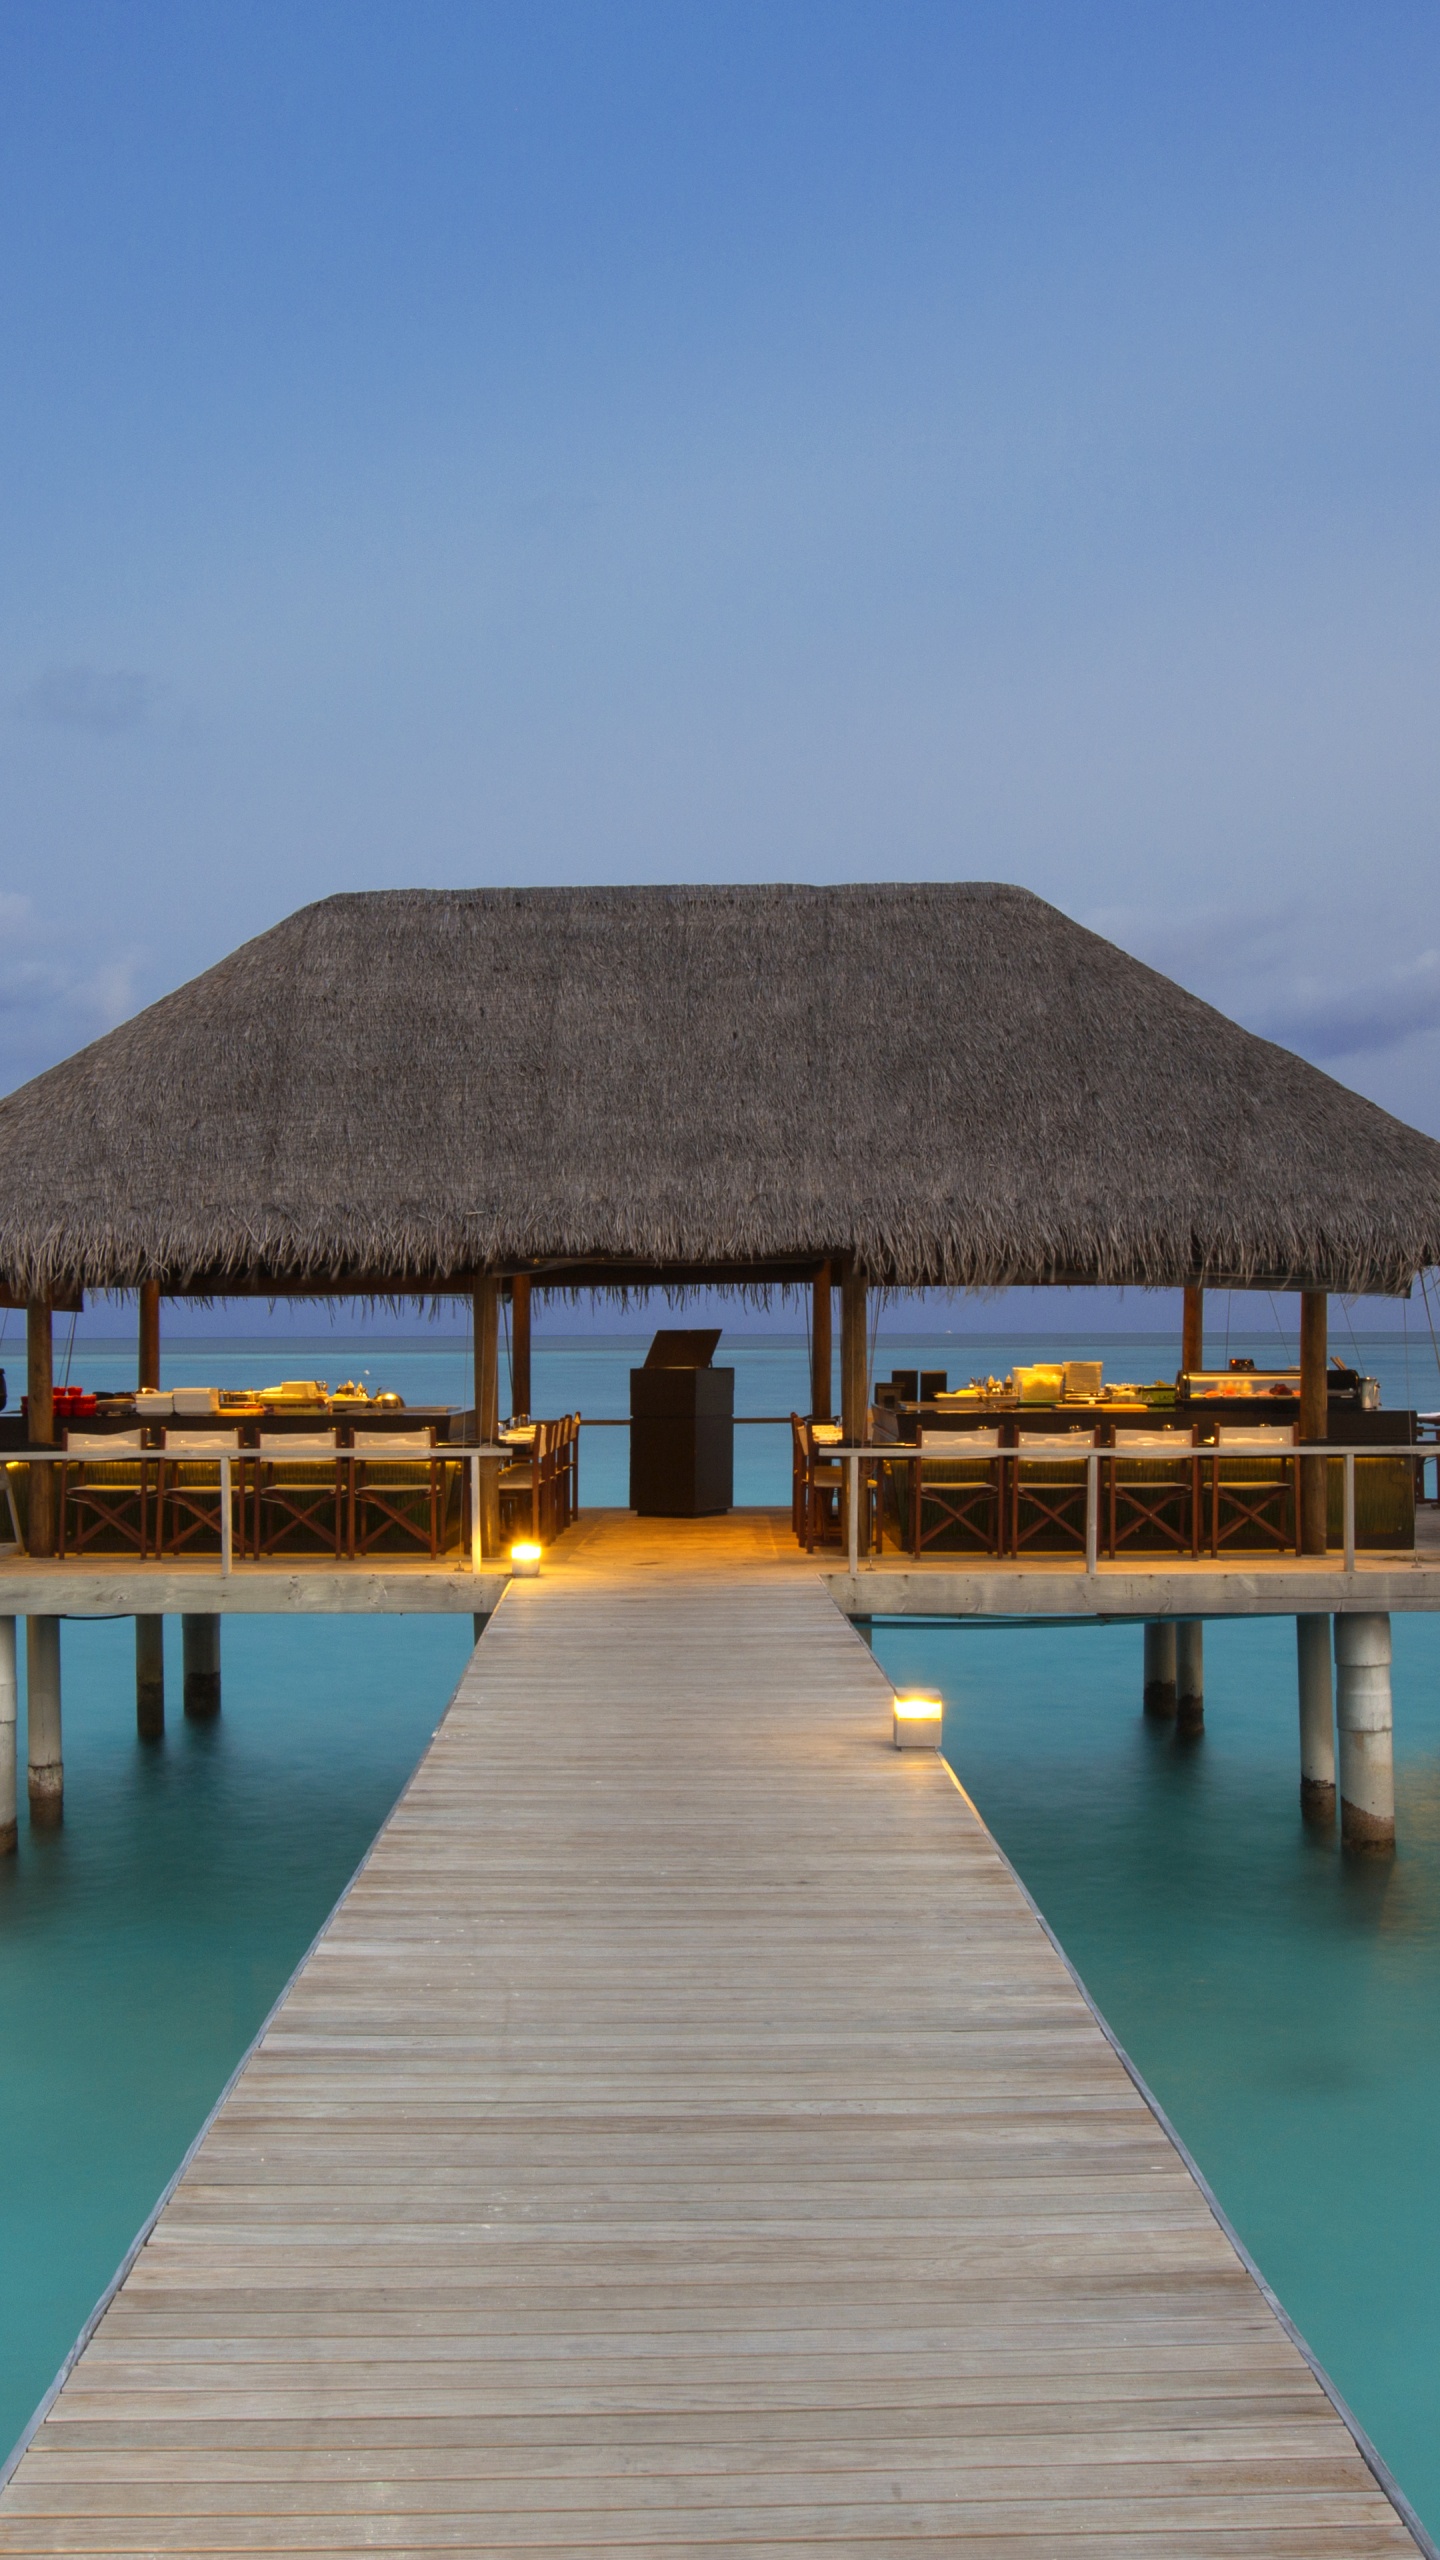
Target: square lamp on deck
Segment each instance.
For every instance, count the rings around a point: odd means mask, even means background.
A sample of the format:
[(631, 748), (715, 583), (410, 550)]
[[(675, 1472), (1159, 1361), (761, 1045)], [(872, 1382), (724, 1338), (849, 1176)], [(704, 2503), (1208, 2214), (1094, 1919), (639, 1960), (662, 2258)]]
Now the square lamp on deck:
[(938, 1750), (941, 1740), (943, 1701), (935, 1692), (908, 1691), (893, 1698), (893, 1742), (896, 1750), (922, 1748)]
[(519, 1577), (533, 1578), (539, 1575), (542, 1549), (539, 1544), (532, 1541), (521, 1540), (513, 1543), (509, 1551), (509, 1558), (512, 1574)]

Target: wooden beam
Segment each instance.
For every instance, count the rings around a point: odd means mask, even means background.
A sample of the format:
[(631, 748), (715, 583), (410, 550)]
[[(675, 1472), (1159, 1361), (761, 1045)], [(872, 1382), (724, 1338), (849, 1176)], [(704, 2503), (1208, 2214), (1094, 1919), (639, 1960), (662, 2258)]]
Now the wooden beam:
[(831, 1266), (827, 1260), (818, 1270), (813, 1283), (811, 1350), (811, 1418), (829, 1421), (833, 1414), (833, 1363), (832, 1300), (833, 1278)]
[[(48, 1300), (34, 1300), (27, 1306), (27, 1350), (28, 1442), (33, 1446), (52, 1446), (54, 1441), (52, 1309)], [(28, 1549), (33, 1556), (54, 1553), (54, 1470), (47, 1466), (30, 1469)]]
[(1188, 1374), (1204, 1368), (1203, 1334), (1203, 1287), (1198, 1284), (1186, 1284), (1183, 1295), (1182, 1371)]
[(866, 1279), (851, 1261), (845, 1262), (841, 1282), (841, 1425), (846, 1442), (856, 1443), (865, 1440), (869, 1406)]
[(160, 1291), (158, 1281), (141, 1283), (139, 1298), (138, 1386), (143, 1390), (160, 1388)]
[(531, 1411), (532, 1385), (531, 1372), (531, 1283), (528, 1276), (516, 1276), (512, 1283), (511, 1314), (511, 1408), (513, 1416), (529, 1418)]
[[(496, 1275), (485, 1275), (474, 1287), (474, 1378), (477, 1439), (492, 1444), (498, 1436), (498, 1355), (500, 1283)], [(482, 1553), (487, 1559), (497, 1556), (500, 1549), (500, 1519), (497, 1463), (481, 1461), (479, 1470), (481, 1514), (480, 1523)]]
[[(1303, 1442), (1322, 1442), (1328, 1437), (1328, 1299), (1323, 1290), (1301, 1292), (1301, 1362), (1299, 1431)], [(1328, 1461), (1319, 1458), (1301, 1461), (1301, 1549), (1303, 1553), (1324, 1555), (1328, 1545)]]

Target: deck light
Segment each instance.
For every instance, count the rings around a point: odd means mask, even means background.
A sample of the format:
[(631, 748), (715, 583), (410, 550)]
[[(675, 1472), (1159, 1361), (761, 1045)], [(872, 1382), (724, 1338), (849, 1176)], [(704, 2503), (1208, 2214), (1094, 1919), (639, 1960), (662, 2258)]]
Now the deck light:
[(937, 1693), (912, 1691), (893, 1699), (893, 1743), (897, 1750), (919, 1748), (937, 1749), (940, 1745), (943, 1702)]
[(532, 1578), (539, 1575), (542, 1547), (533, 1541), (516, 1541), (510, 1548), (510, 1561), (512, 1572), (517, 1576)]

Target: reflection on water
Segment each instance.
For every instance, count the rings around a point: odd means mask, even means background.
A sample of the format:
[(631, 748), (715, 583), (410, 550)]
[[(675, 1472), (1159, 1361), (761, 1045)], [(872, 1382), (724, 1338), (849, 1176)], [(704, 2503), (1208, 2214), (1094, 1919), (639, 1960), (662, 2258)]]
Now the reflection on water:
[(1142, 1716), (1140, 1628), (876, 1628), (875, 1651), (892, 1677), (928, 1681), (946, 1696), (945, 1749), (961, 1781), (1021, 1874), (1106, 2017), (1183, 2136), (1266, 2275), (1430, 2525), (1440, 2526), (1440, 1903), (1440, 1627), (1433, 1618), (1394, 1619), (1398, 1859), (1353, 1858), (1300, 1822), (1294, 1621), (1213, 1622), (1206, 1628), (1206, 1734), (1192, 1743)]

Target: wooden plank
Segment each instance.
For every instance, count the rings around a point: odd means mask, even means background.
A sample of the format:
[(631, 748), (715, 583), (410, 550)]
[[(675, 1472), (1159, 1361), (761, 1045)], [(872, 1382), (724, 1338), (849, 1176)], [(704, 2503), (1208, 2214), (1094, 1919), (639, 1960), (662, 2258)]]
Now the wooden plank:
[(974, 1814), (933, 1757), (889, 1748), (888, 1686), (823, 1589), (760, 1515), (721, 1524), (589, 1524), (533, 1584), (511, 1587), (406, 1798), (213, 2124), (0, 2500), (0, 2554), (429, 2551), (904, 2554), (927, 2546), (1025, 2560), (1070, 2554), (1395, 2554), (1416, 2546), (1034, 1920)]

